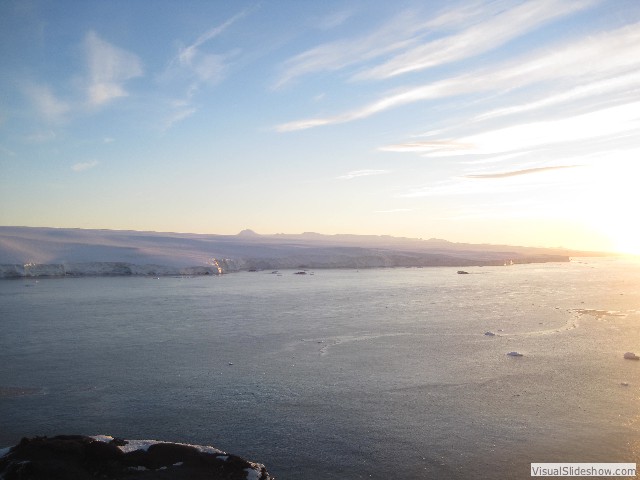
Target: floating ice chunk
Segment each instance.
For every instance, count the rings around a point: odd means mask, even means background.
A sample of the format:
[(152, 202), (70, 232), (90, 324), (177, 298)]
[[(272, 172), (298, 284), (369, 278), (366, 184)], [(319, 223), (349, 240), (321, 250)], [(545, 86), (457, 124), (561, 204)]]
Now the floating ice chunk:
[(496, 334), (490, 331), (488, 331), (483, 334), (486, 336), (495, 336)]
[(509, 352), (505, 355), (516, 357), (522, 357), (523, 355), (523, 354), (516, 351), (513, 351)]
[(639, 358), (635, 353), (631, 352), (626, 352), (624, 355), (624, 359), (636, 360), (640, 360), (640, 356)]
[(246, 470), (245, 468), (246, 475), (246, 479), (249, 480), (260, 480), (261, 476), (261, 471), (256, 469), (251, 468), (247, 468)]

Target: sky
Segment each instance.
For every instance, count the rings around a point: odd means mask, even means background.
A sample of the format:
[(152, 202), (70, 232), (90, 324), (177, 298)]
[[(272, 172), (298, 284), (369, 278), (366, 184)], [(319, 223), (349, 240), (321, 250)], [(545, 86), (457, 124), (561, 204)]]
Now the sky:
[(617, 251), (640, 254), (640, 229), (638, 191), (640, 148), (640, 3), (636, 0), (354, 1), (80, 1), (2, 0), (0, 10), (0, 225), (91, 228), (230, 234), (249, 228), (264, 234), (308, 232), (387, 235), (467, 242)]

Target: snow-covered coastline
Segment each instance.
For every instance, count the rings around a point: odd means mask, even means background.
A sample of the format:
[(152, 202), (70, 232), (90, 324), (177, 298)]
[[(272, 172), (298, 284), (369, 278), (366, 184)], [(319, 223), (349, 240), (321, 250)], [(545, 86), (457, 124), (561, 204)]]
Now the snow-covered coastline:
[(215, 275), (245, 270), (264, 270), (312, 268), (370, 268), (447, 266), (458, 267), (499, 265), (521, 263), (566, 262), (574, 252), (563, 250), (507, 246), (460, 244), (435, 239), (425, 240), (383, 236), (323, 235), (311, 233), (296, 235), (259, 235), (247, 230), (237, 235), (200, 235), (196, 234), (19, 227), (0, 227), (0, 278), (109, 276)]
[(222, 273), (218, 267), (211, 266), (175, 267), (163, 265), (142, 265), (120, 262), (88, 262), (82, 263), (42, 264), (28, 263), (23, 265), (19, 264), (0, 264), (0, 278), (51, 277), (115, 276), (168, 276), (177, 275), (184, 276), (207, 275), (217, 275)]

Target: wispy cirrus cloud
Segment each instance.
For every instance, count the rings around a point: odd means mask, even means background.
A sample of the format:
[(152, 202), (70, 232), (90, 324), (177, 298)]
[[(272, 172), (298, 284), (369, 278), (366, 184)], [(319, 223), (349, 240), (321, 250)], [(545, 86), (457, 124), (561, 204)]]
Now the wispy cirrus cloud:
[[(381, 79), (457, 61), (492, 50), (515, 38), (523, 35), (554, 20), (591, 6), (601, 0), (545, 0), (520, 4), (505, 0), (496, 2), (471, 2), (463, 6), (457, 5), (441, 12), (433, 18), (426, 18), (422, 12), (413, 10), (402, 12), (378, 28), (366, 34), (354, 38), (326, 43), (305, 51), (289, 59), (283, 65), (282, 72), (274, 88), (280, 88), (298, 77), (314, 73), (336, 71), (393, 55), (393, 57), (376, 66), (365, 68), (351, 76), (351, 80)], [(446, 33), (435, 39), (430, 38), (442, 31)]]
[(574, 1), (556, 0), (542, 0), (534, 2), (527, 2), (501, 12), (496, 15), (490, 14), (474, 25), (458, 33), (436, 39), (414, 47), (377, 66), (363, 71), (354, 76), (355, 79), (382, 79), (457, 61), (489, 51), (556, 19), (586, 8), (597, 2), (593, 0)]
[[(627, 90), (638, 88), (637, 77), (632, 73), (640, 69), (640, 24), (634, 24), (557, 46), (550, 53), (547, 49), (528, 55), (527, 57), (415, 87), (401, 89), (390, 93), (362, 107), (331, 116), (298, 120), (278, 125), (274, 128), (281, 133), (359, 120), (391, 109), (421, 101), (441, 99), (461, 95), (494, 91), (504, 92), (547, 82), (552, 80), (566, 90), (580, 86), (586, 89), (590, 84), (611, 81), (611, 88)], [(630, 75), (624, 82), (615, 79), (626, 74)]]
[(88, 71), (87, 92), (87, 101), (90, 106), (97, 107), (108, 103), (117, 98), (127, 96), (128, 94), (123, 85), (126, 81), (143, 75), (142, 63), (136, 55), (113, 45), (99, 37), (95, 32), (91, 31), (87, 35), (84, 42)]
[(202, 54), (199, 48), (209, 41), (219, 36), (240, 19), (246, 15), (246, 12), (242, 12), (230, 18), (221, 24), (211, 28), (202, 34), (191, 44), (183, 48), (181, 48), (176, 58), (182, 66), (193, 68), (197, 71), (198, 69), (196, 65), (200, 60), (197, 58), (202, 55), (206, 58), (206, 54)]
[(579, 144), (586, 141), (605, 140), (633, 134), (640, 131), (640, 100), (607, 108), (601, 108), (587, 113), (542, 121), (517, 124), (508, 127), (491, 129), (474, 135), (452, 139), (421, 141), (414, 141), (380, 147), (381, 151), (405, 152), (416, 153), (426, 157), (449, 157), (475, 155), (489, 157), (466, 162), (467, 164), (496, 163), (503, 159), (508, 160), (553, 145), (568, 144)]
[(319, 29), (325, 30), (329, 30), (337, 27), (341, 25), (351, 18), (353, 14), (353, 10), (340, 10), (327, 15), (320, 20), (317, 25)]
[[(86, 66), (86, 71), (79, 83), (81, 89), (69, 94), (64, 98), (54, 92), (54, 87), (44, 83), (29, 81), (23, 82), (21, 89), (34, 108), (40, 122), (52, 124), (64, 122), (76, 114), (89, 108), (102, 107), (117, 98), (129, 95), (124, 86), (126, 81), (143, 75), (142, 65), (138, 57), (134, 54), (113, 45), (101, 38), (94, 31), (88, 31), (82, 43), (84, 50)], [(29, 136), (29, 141), (45, 141), (56, 135), (52, 131), (45, 134), (37, 134)]]
[(343, 175), (337, 177), (338, 179), (343, 180), (350, 180), (356, 178), (369, 176), (386, 174), (391, 172), (388, 170), (374, 170), (371, 169), (367, 170), (358, 170), (349, 172)]
[(475, 117), (474, 121), (480, 121), (504, 116), (529, 112), (569, 102), (581, 100), (587, 98), (597, 98), (611, 93), (620, 92), (635, 92), (640, 84), (640, 69), (617, 77), (598, 80), (585, 85), (581, 85), (556, 93), (542, 96), (538, 99), (524, 103), (517, 104), (499, 108), (486, 112)]
[(171, 84), (175, 87), (181, 84), (185, 95), (180, 99), (173, 101), (171, 106), (172, 112), (164, 122), (163, 129), (165, 130), (194, 114), (198, 110), (193, 104), (193, 99), (203, 86), (212, 86), (218, 84), (228, 75), (229, 65), (229, 59), (235, 56), (237, 52), (214, 53), (206, 50), (206, 45), (226, 32), (236, 23), (250, 13), (252, 9), (247, 9), (228, 19), (222, 23), (214, 26), (203, 33), (192, 43), (179, 49), (178, 53), (171, 59), (166, 69), (160, 76), (161, 82)]
[(491, 197), (519, 195), (525, 192), (537, 192), (538, 194), (548, 188), (556, 189), (566, 189), (570, 187), (575, 175), (569, 178), (567, 173), (560, 173), (568, 169), (545, 169), (541, 171), (502, 176), (489, 176), (479, 179), (474, 177), (462, 176), (452, 178), (431, 184), (413, 187), (397, 195), (401, 198), (409, 198), (463, 196), (472, 197), (481, 195)]
[(94, 168), (99, 165), (99, 161), (95, 160), (84, 162), (80, 162), (75, 164), (70, 168), (75, 172), (80, 172), (88, 170)]
[(401, 11), (392, 18), (378, 27), (362, 35), (356, 37), (325, 43), (305, 51), (290, 58), (283, 63), (280, 75), (273, 88), (280, 88), (305, 75), (323, 72), (334, 72), (349, 67), (354, 67), (386, 56), (393, 53), (405, 51), (418, 45), (428, 36), (442, 30), (453, 28), (460, 28), (476, 21), (481, 17), (493, 15), (502, 8), (504, 1), (488, 4), (481, 2), (472, 2), (462, 7), (458, 6), (443, 11), (432, 18), (425, 18), (424, 14), (416, 10)]
[(227, 72), (227, 60), (235, 54), (234, 52), (221, 54), (205, 51), (204, 46), (226, 32), (235, 24), (251, 13), (255, 8), (248, 8), (238, 13), (220, 24), (214, 26), (200, 35), (194, 42), (180, 49), (177, 55), (171, 60), (166, 75), (170, 76), (186, 76), (191, 82), (189, 87), (190, 95), (194, 92), (203, 84), (216, 84), (224, 78)]
[(327, 125), (344, 123), (369, 117), (387, 110), (422, 100), (451, 96), (457, 94), (463, 93), (470, 88), (465, 78), (460, 78), (439, 82), (421, 87), (413, 88), (389, 95), (358, 109), (327, 117), (306, 119), (284, 123), (276, 126), (275, 130), (279, 132), (287, 132), (307, 129)]
[(415, 22), (407, 12), (400, 14), (388, 24), (373, 33), (350, 40), (342, 40), (324, 44), (305, 51), (285, 61), (282, 67), (282, 72), (275, 83), (274, 88), (278, 89), (288, 84), (299, 77), (325, 71), (334, 72), (351, 65), (375, 58), (406, 47), (413, 42), (410, 35), (420, 27), (411, 24)]
[(474, 179), (494, 179), (505, 178), (540, 173), (563, 169), (574, 168), (580, 167), (578, 165), (564, 165), (560, 166), (552, 166), (531, 168), (501, 172), (481, 174), (468, 174), (463, 176), (463, 178)]
[(189, 105), (185, 105), (180, 107), (175, 107), (172, 113), (166, 118), (162, 127), (163, 131), (169, 130), (173, 125), (178, 123), (194, 114), (198, 109), (194, 107)]
[(444, 150), (436, 146), (430, 150), (422, 148), (421, 153), (426, 156), (451, 156), (471, 154), (495, 154), (535, 149), (555, 144), (574, 143), (601, 138), (614, 137), (640, 131), (640, 101), (599, 109), (585, 114), (570, 116), (564, 118), (519, 124), (503, 128), (499, 128), (474, 135), (458, 139), (454, 142), (467, 147), (454, 150)]
[(55, 123), (65, 120), (72, 108), (70, 103), (57, 97), (49, 86), (28, 82), (23, 87), (23, 91), (34, 107), (40, 119), (46, 122)]
[(481, 158), (476, 158), (468, 160), (463, 161), (459, 162), (464, 165), (472, 165), (493, 164), (512, 161), (513, 159), (521, 157), (527, 155), (532, 152), (527, 150), (521, 150), (523, 151), (512, 152), (502, 155), (492, 155), (484, 156)]
[(379, 150), (383, 151), (398, 152), (411, 152), (415, 153), (441, 151), (447, 152), (452, 151), (468, 151), (473, 145), (453, 140), (434, 140), (432, 141), (415, 141), (398, 144), (395, 144), (379, 147)]

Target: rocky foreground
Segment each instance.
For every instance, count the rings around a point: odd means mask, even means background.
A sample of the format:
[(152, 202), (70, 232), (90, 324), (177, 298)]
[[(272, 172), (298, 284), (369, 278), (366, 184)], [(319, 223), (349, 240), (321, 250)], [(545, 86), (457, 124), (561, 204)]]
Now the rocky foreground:
[(15, 446), (0, 453), (0, 480), (110, 480), (129, 479), (162, 480), (274, 480), (263, 465), (245, 460), (210, 447), (153, 441), (120, 440), (107, 436), (62, 435), (64, 436), (24, 438)]

